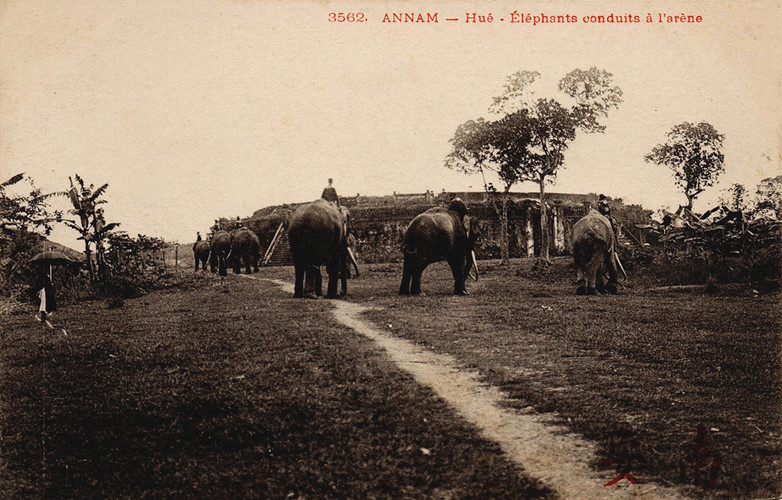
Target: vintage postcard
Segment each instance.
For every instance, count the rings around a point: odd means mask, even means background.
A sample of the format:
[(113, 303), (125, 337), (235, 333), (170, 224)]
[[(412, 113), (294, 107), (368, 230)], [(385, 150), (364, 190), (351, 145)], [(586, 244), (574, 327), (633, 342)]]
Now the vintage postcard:
[(778, 498), (782, 493), (780, 346), (780, 226), (782, 213), (782, 1), (547, 1), (3, 0), (0, 4), (0, 265), (3, 294), (0, 342), (0, 498)]

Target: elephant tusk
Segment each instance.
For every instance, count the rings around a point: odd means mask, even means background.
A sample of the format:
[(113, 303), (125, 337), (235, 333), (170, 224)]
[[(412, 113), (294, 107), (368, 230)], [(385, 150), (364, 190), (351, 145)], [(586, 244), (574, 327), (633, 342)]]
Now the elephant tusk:
[(357, 262), (351, 249), (348, 246), (347, 250), (348, 254), (351, 264), (355, 267), (356, 271), (356, 277), (360, 276), (359, 275), (359, 272)]
[[(472, 266), (475, 270), (475, 277), (473, 278), (476, 283), (478, 281), (479, 273), (478, 269), (476, 256), (474, 252), (475, 251), (471, 251)], [(472, 277), (471, 271), (469, 274)]]
[(618, 254), (614, 251), (614, 254), (615, 260), (624, 277), (625, 280), (629, 279), (628, 278), (625, 270), (619, 258)]

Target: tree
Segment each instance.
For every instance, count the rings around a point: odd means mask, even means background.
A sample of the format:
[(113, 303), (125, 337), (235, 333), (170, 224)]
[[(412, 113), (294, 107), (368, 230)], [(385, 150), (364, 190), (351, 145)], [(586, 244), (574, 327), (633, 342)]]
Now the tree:
[[(74, 208), (71, 213), (80, 217), (78, 223), (71, 221), (65, 221), (66, 225), (80, 233), (79, 239), (84, 240), (86, 257), (91, 283), (95, 283), (96, 277), (101, 280), (106, 279), (107, 267), (105, 263), (104, 239), (119, 223), (106, 224), (102, 208), (96, 208), (97, 205), (107, 202), (98, 198), (109, 188), (107, 183), (95, 189), (93, 184), (86, 186), (82, 178), (76, 173), (75, 178), (79, 186), (78, 190), (74, 184), (73, 180), (69, 178), (71, 185), (68, 195)], [(96, 259), (97, 271), (93, 268), (92, 253), (92, 246), (93, 242), (96, 249)]]
[(747, 191), (743, 184), (735, 183), (724, 191), (725, 196), (720, 198), (720, 202), (732, 211), (739, 211), (744, 212), (748, 210), (747, 196)]
[(768, 216), (778, 221), (782, 219), (782, 174), (776, 177), (763, 179), (758, 185), (756, 189), (753, 211), (755, 216)]
[[(53, 228), (52, 224), (60, 220), (63, 214), (59, 211), (49, 211), (48, 200), (53, 196), (64, 195), (64, 191), (45, 194), (37, 187), (31, 179), (20, 173), (1, 183), (0, 184), (0, 260), (2, 264), (1, 288), (7, 292), (10, 284), (22, 284), (26, 278), (24, 270), (30, 271), (27, 265), (30, 257), (39, 250), (41, 238), (50, 234)], [(20, 194), (13, 194), (14, 186), (18, 189), (25, 179), (29, 186)]]
[[(520, 179), (519, 165), (523, 163), (527, 155), (530, 138), (529, 128), (523, 124), (527, 117), (526, 112), (521, 111), (508, 116), (502, 120), (491, 122), (480, 118), (476, 121), (469, 121), (457, 127), (454, 137), (450, 140), (454, 149), (446, 158), (446, 167), (461, 171), (469, 174), (480, 173), (482, 177), (484, 188), (495, 212), (500, 220), (500, 241), (501, 257), (503, 264), (509, 263), (508, 211), (509, 191)], [(495, 173), (502, 185), (501, 195), (492, 182), (488, 182), (486, 176), (487, 172)]]
[(717, 178), (724, 170), (724, 156), (722, 152), (724, 135), (718, 133), (716, 129), (708, 123), (703, 122), (696, 124), (685, 122), (673, 127), (667, 135), (668, 139), (666, 143), (656, 145), (651, 152), (644, 156), (645, 161), (666, 166), (674, 172), (677, 186), (682, 189), (687, 199), (686, 209), (692, 210), (694, 199), (708, 187), (712, 186)]
[[(501, 115), (526, 129), (523, 135), (530, 138), (523, 154), (503, 146), (501, 155), (510, 155), (518, 161), (516, 168), (518, 182), (531, 181), (538, 184), (540, 193), (541, 259), (548, 264), (550, 242), (545, 195), (545, 186), (547, 182), (553, 183), (564, 162), (564, 153), (579, 131), (587, 133), (602, 133), (606, 128), (599, 121), (622, 102), (622, 90), (613, 83), (611, 74), (592, 66), (589, 70), (574, 69), (559, 81), (558, 89), (571, 98), (575, 104), (568, 107), (551, 98), (535, 98), (531, 86), (540, 76), (538, 72), (521, 71), (508, 76), (502, 95), (495, 97), (490, 111)], [(512, 119), (514, 115), (523, 111), (524, 120)]]

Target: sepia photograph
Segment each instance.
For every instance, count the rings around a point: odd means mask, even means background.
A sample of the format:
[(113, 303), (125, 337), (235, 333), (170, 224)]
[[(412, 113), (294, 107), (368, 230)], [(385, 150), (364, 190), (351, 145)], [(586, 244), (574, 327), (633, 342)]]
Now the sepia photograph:
[(531, 499), (782, 499), (782, 29), (781, 0), (497, 0), (292, 0), (0, 0), (0, 499)]

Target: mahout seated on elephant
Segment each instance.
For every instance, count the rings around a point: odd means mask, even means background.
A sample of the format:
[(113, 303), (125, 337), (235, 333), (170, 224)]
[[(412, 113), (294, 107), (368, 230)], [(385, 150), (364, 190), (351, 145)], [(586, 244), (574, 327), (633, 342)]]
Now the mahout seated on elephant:
[(195, 262), (195, 271), (198, 271), (200, 262), (202, 271), (206, 271), (206, 264), (209, 259), (210, 253), (210, 243), (204, 240), (200, 240), (193, 244), (193, 250)]
[[(617, 259), (615, 252), (615, 239), (612, 225), (608, 218), (592, 208), (589, 213), (574, 224), (572, 230), (573, 253), (577, 284), (576, 293), (580, 295), (593, 295), (599, 293), (616, 293), (618, 276), (616, 263)], [(607, 271), (609, 281), (604, 285), (603, 277)]]
[(465, 283), (472, 267), (475, 266), (477, 280), (477, 264), (474, 250), (479, 234), (477, 218), (467, 215), (467, 208), (460, 199), (456, 197), (447, 208), (432, 208), (414, 218), (407, 228), (404, 236), (402, 249), (404, 254), (403, 274), (399, 291), (400, 295), (416, 295), (421, 293), (420, 283), (422, 273), (429, 264), (440, 261), (447, 261), (451, 269), (454, 280), (454, 295), (467, 295)]
[[(295, 271), (294, 297), (302, 297), (311, 290), (316, 297), (322, 295), (322, 279), (320, 267), (325, 265), (329, 278), (327, 292), (327, 297), (332, 298), (337, 296), (337, 282), (341, 281), (341, 295), (345, 295), (347, 291), (348, 266), (350, 261), (347, 240), (350, 228), (350, 214), (346, 208), (340, 207), (321, 198), (298, 208), (290, 218), (288, 235)], [(305, 290), (305, 276), (307, 284), (307, 290)]]
[(240, 274), (241, 270), (242, 262), (244, 262), (247, 274), (251, 274), (251, 266), (254, 272), (259, 272), (260, 249), (261, 249), (259, 237), (252, 231), (245, 227), (240, 227), (230, 233), (231, 246), (227, 260), (233, 263), (233, 270), (234, 274)]

